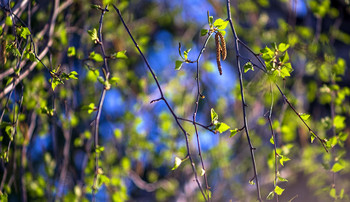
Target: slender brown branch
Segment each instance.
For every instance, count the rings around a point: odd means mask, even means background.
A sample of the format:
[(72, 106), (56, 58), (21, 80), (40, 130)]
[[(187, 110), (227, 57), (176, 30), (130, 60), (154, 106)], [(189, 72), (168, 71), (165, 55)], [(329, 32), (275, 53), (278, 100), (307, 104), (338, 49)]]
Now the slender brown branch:
[[(95, 119), (94, 138), (95, 158), (95, 170), (93, 183), (92, 196), (92, 201), (95, 202), (96, 200), (97, 183), (98, 173), (99, 168), (98, 165), (98, 158), (99, 158), (97, 150), (98, 150), (98, 144), (99, 124), (100, 120), (105, 97), (108, 89), (105, 85), (104, 88), (101, 94), (100, 101), (99, 101), (97, 113)], [(99, 36), (99, 42), (104, 60), (104, 64), (103, 69), (105, 80), (107, 82), (109, 78), (109, 74), (110, 74), (103, 43), (102, 31), (103, 23), (103, 19), (104, 15), (107, 10), (108, 6), (106, 6), (105, 9), (101, 9), (101, 15), (99, 25), (98, 38)]]
[(239, 39), (237, 35), (232, 21), (231, 14), (230, 4), (230, 0), (227, 0), (227, 13), (229, 22), (234, 39), (235, 43), (236, 63), (239, 76), (240, 89), (241, 95), (242, 106), (243, 116), (244, 126), (248, 142), (250, 149), (251, 157), (254, 173), (254, 178), (256, 183), (257, 195), (257, 200), (262, 201), (260, 190), (259, 181), (257, 171), (256, 163), (254, 153), (255, 148), (253, 146), (250, 138), (248, 124), (246, 110), (247, 104), (246, 106), (245, 100), (243, 82), (242, 70), (240, 64), (240, 60), (239, 53), (240, 55), (239, 46)]
[(132, 34), (131, 33), (124, 20), (119, 9), (114, 5), (113, 4), (114, 9), (115, 9), (127, 32), (134, 44), (141, 56), (153, 78), (156, 83), (160, 96), (166, 105), (168, 109), (173, 116), (175, 120), (181, 131), (182, 131), (185, 138), (187, 151), (187, 155), (190, 160), (191, 165), (195, 178), (195, 180), (200, 190), (205, 201), (209, 201), (208, 200), (198, 179), (198, 175), (195, 166), (190, 150), (189, 141), (186, 130), (183, 127), (179, 121), (179, 119), (170, 105), (164, 95), (158, 80), (155, 74), (148, 61), (139, 47)]
[(292, 105), (288, 99), (277, 84), (275, 84), (282, 96), (284, 100), (295, 113), (308, 129), (312, 134), (313, 135), (318, 139), (326, 151), (327, 153), (328, 151), (326, 147), (326, 142), (325, 140), (320, 138), (309, 126), (304, 120), (301, 116), (296, 110), (293, 105)]

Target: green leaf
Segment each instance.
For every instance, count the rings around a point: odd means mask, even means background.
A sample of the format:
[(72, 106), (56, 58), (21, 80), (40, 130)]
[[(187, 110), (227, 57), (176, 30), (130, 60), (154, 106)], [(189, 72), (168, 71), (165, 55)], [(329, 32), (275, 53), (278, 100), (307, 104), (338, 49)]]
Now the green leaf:
[(99, 41), (97, 33), (97, 30), (94, 28), (93, 30), (89, 30), (87, 31), (90, 36), (91, 40), (93, 40), (95, 44), (96, 43)]
[(343, 199), (344, 195), (344, 189), (341, 189), (339, 196), (340, 199)]
[(76, 55), (76, 51), (75, 47), (71, 46), (73, 47), (69, 47), (67, 52), (67, 56), (70, 57), (72, 57)]
[(288, 180), (284, 178), (279, 176), (278, 179), (280, 182), (288, 182)]
[(284, 166), (284, 162), (291, 160), (291, 159), (285, 156), (281, 155), (280, 154), (281, 159), (280, 157), (280, 161), (279, 159), (281, 165)]
[(270, 142), (273, 146), (275, 144), (274, 141), (274, 137), (272, 136), (271, 135)]
[(224, 19), (218, 18), (218, 20), (217, 18), (213, 24), (217, 29), (225, 29), (227, 26), (229, 22), (227, 21), (222, 20)]
[(20, 36), (25, 39), (27, 39), (27, 36), (30, 35), (31, 35), (31, 34), (28, 28), (27, 27), (23, 27), (21, 30)]
[(282, 52), (284, 52), (289, 48), (289, 44), (281, 43), (278, 45), (278, 50)]
[(335, 199), (337, 198), (336, 193), (336, 192), (335, 188), (332, 188), (329, 193), (330, 196)]
[(201, 29), (201, 36), (205, 36), (208, 32), (208, 30), (206, 29)]
[(224, 37), (226, 35), (226, 31), (222, 30), (219, 30), (219, 31)]
[(331, 170), (331, 171), (335, 173), (340, 171), (340, 170), (344, 169), (344, 166), (337, 162), (337, 163), (334, 164)]
[(316, 137), (316, 136), (312, 131), (311, 133), (311, 143), (313, 143)]
[(125, 53), (126, 53), (126, 50), (122, 51), (120, 51), (112, 55), (116, 58), (121, 59), (127, 59), (128, 58)]
[(226, 124), (224, 123), (218, 123), (216, 126), (216, 131), (219, 131), (217, 132), (222, 133), (228, 130), (229, 129), (231, 128)]
[(251, 185), (255, 185), (255, 184), (254, 180), (249, 180), (249, 184)]
[(271, 191), (266, 198), (268, 200), (272, 200), (274, 197), (275, 192), (273, 191)]
[(182, 161), (179, 157), (175, 157), (175, 160), (174, 167), (171, 169), (174, 170), (176, 169), (181, 165)]
[(280, 61), (284, 63), (287, 63), (289, 60), (289, 56), (288, 52), (284, 52), (286, 53), (282, 56), (281, 55)]
[(305, 121), (309, 119), (310, 115), (306, 113), (299, 113), (300, 117)]
[(97, 108), (94, 103), (90, 103), (88, 107), (88, 113), (91, 114), (92, 112), (97, 110)]
[(205, 171), (202, 167), (201, 171), (200, 176), (203, 176), (205, 173)]
[(5, 20), (5, 24), (10, 27), (13, 25), (13, 24), (12, 20), (10, 16), (7, 16)]
[(250, 70), (254, 71), (254, 67), (251, 62), (247, 62), (244, 66), (244, 73), (245, 73)]
[(95, 60), (97, 62), (102, 62), (103, 60), (103, 58), (100, 54), (96, 53), (93, 51), (92, 53), (91, 51), (89, 58)]
[(79, 78), (75, 77), (79, 74), (75, 71), (71, 71), (73, 72), (70, 72), (68, 76), (69, 78), (77, 80)]
[(175, 70), (180, 70), (182, 66), (183, 62), (184, 61), (177, 60), (175, 64)]
[(209, 16), (209, 24), (212, 25), (213, 23), (213, 16)]
[(184, 52), (184, 59), (187, 60), (188, 58), (188, 53), (190, 52), (191, 48), (185, 51)]
[(211, 110), (211, 123), (215, 125), (218, 123), (218, 116), (214, 109), (212, 107)]
[(235, 130), (230, 130), (230, 138), (235, 136), (239, 131), (239, 129), (237, 128), (233, 129)]
[(283, 189), (278, 186), (276, 186), (274, 190), (276, 194), (281, 195), (283, 194), (281, 193), (283, 193), (285, 189)]
[(336, 115), (334, 119), (334, 127), (337, 129), (341, 130), (345, 128), (346, 127), (345, 120), (346, 118), (344, 116)]

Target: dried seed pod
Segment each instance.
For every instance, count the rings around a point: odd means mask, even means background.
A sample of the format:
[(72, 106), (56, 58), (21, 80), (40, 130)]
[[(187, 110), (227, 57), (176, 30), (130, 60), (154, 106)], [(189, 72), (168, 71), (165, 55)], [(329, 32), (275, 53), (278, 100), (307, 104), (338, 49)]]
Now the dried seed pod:
[(219, 36), (218, 31), (215, 36), (216, 52), (216, 58), (218, 69), (220, 75), (222, 75), (222, 69), (220, 59), (221, 61), (221, 48), (222, 50), (219, 39)]
[(221, 32), (217, 32), (217, 34), (218, 34), (220, 38), (221, 52), (222, 60), (225, 60), (227, 56), (226, 45), (226, 43), (224, 37)]

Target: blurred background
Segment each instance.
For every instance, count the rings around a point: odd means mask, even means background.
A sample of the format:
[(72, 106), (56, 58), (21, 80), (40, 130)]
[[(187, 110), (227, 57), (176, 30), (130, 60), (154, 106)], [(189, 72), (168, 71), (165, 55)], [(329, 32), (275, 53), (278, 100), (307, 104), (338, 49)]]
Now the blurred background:
[[(90, 6), (113, 2), (121, 11), (124, 19), (155, 72), (166, 97), (177, 116), (191, 120), (194, 110), (197, 91), (196, 80), (196, 65), (184, 63), (180, 70), (175, 70), (175, 61), (180, 60), (178, 43), (182, 43), (182, 51), (192, 48), (187, 58), (196, 60), (207, 36), (200, 36), (200, 29), (209, 29), (207, 12), (216, 19), (227, 19), (226, 0), (196, 0), (178, 1), (164, 0), (102, 1), (44, 1), (1, 1), (0, 111), (1, 159), (0, 173), (1, 181), (0, 188), (2, 200), (19, 201), (91, 201), (94, 175), (94, 158), (93, 135), (96, 112), (103, 86), (99, 81), (102, 71), (103, 62), (90, 59), (90, 52), (102, 54), (99, 45), (93, 42), (87, 31), (94, 29), (98, 30), (101, 11)], [(278, 182), (278, 186), (286, 190), (279, 197), (279, 201), (350, 201), (349, 161), (350, 73), (347, 65), (350, 61), (350, 1), (343, 0), (231, 0), (232, 19), (239, 38), (257, 53), (266, 46), (271, 47), (271, 43), (286, 43), (290, 45), (288, 52), (294, 70), (288, 78), (278, 81), (284, 92), (297, 111), (311, 115), (307, 122), (317, 135), (328, 140), (329, 154), (316, 139), (312, 144), (310, 131), (283, 100), (277, 88), (270, 89), (268, 78), (258, 69), (244, 73), (243, 77), (247, 106), (247, 114), (252, 144), (255, 148), (256, 161), (263, 201), (274, 188), (274, 145), (270, 143), (271, 133), (270, 127), (264, 114), (270, 110), (272, 94), (273, 98), (272, 124), (276, 137), (275, 142), (281, 155), (291, 158), (283, 164), (278, 164), (278, 174), (289, 182)], [(99, 134), (99, 166), (104, 172), (99, 176), (96, 201), (204, 201), (195, 181), (189, 160), (184, 161), (177, 169), (173, 170), (175, 156), (183, 159), (187, 156), (186, 144), (183, 134), (163, 101), (150, 104), (151, 101), (160, 97), (156, 84), (124, 28), (116, 12), (110, 5), (103, 19), (103, 41), (107, 56), (125, 49), (127, 58), (108, 59), (108, 64), (115, 82), (107, 92), (102, 110)], [(256, 201), (256, 186), (248, 183), (254, 176), (246, 134), (242, 131), (230, 138), (229, 131), (220, 134), (198, 127), (201, 149), (213, 201)], [(211, 125), (211, 107), (217, 112), (220, 121), (225, 123), (233, 129), (243, 127), (242, 107), (233, 36), (228, 26), (225, 37), (228, 53), (227, 59), (222, 61), (223, 75), (218, 75), (214, 37), (210, 39), (199, 63), (201, 92), (206, 98), (200, 99), (197, 121), (204, 125)], [(193, 125), (183, 120), (182, 125), (189, 134), (191, 152), (199, 174), (201, 170), (197, 147), (197, 141)], [(52, 91), (51, 72), (59, 66), (59, 73), (77, 71), (77, 80), (71, 79), (59, 85)], [(15, 53), (13, 47), (17, 47), (21, 54), (24, 50), (35, 52), (43, 64)], [(34, 46), (30, 46), (29, 37), (17, 36), (24, 27), (29, 27)], [(254, 56), (241, 46), (241, 54), (248, 58)], [(16, 80), (21, 80), (12, 91), (6, 91)], [(204, 178), (199, 176), (200, 181), (204, 187)]]

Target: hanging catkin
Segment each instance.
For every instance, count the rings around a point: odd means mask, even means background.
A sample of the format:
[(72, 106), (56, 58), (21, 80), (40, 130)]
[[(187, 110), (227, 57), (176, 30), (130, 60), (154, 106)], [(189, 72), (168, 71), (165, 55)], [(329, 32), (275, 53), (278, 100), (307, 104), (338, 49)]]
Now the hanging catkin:
[(221, 32), (217, 32), (217, 34), (218, 34), (220, 38), (221, 52), (222, 60), (225, 60), (227, 55), (226, 46), (226, 45), (224, 37)]
[(222, 75), (222, 69), (220, 59), (221, 61), (221, 47), (219, 37), (220, 37), (218, 33), (220, 32), (217, 32), (215, 36), (216, 52), (216, 58), (218, 69), (220, 75)]

